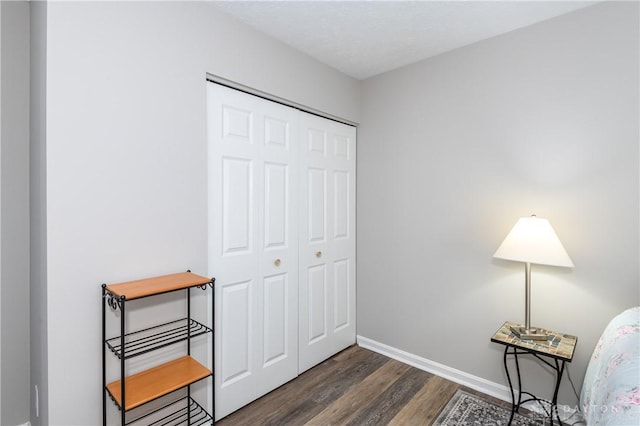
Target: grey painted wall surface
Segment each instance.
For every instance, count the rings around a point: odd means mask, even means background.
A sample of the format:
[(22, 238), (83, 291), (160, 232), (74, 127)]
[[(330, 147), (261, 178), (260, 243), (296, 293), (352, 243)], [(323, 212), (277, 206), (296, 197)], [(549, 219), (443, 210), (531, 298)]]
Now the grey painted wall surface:
[[(46, 257), (48, 362), (48, 420), (51, 425), (92, 425), (101, 422), (100, 285), (189, 269), (207, 275), (207, 200), (206, 73), (211, 73), (353, 121), (359, 121), (360, 83), (226, 17), (204, 2), (52, 2), (47, 5), (46, 122)], [(160, 312), (151, 310), (140, 319), (158, 322)], [(161, 309), (164, 313), (174, 308), (173, 300), (166, 300)]]
[(30, 4), (30, 74), (31, 80), (30, 93), (30, 241), (31, 298), (30, 303), (30, 372), (31, 382), (30, 386), (32, 399), (30, 421), (32, 426), (48, 425), (47, 370), (48, 361), (47, 350), (47, 326), (46, 321), (48, 308), (47, 304), (46, 267), (46, 146), (45, 142), (46, 122), (46, 36), (47, 24), (46, 20), (47, 2), (33, 1)]
[[(518, 218), (534, 214), (549, 219), (575, 264), (574, 270), (534, 266), (532, 280), (532, 324), (578, 335), (578, 347), (570, 371), (579, 391), (588, 359), (603, 328), (614, 315), (639, 303), (639, 218), (638, 3), (609, 3), (591, 7), (461, 49), (364, 81), (358, 161), (358, 334), (497, 383), (506, 383), (502, 363), (502, 347), (488, 341), (504, 320), (524, 321), (524, 265), (491, 259), (493, 254)], [(550, 373), (527, 361), (524, 374), (535, 392), (549, 393), (554, 381)], [(577, 403), (566, 379), (559, 399), (567, 405)]]
[(0, 334), (2, 355), (0, 367), (1, 407), (0, 425), (24, 424), (29, 418), (29, 250), (29, 170), (28, 166), (29, 140), (29, 8), (27, 1), (13, 2), (0, 2), (1, 14), (0, 35), (1, 71), (1, 134), (0, 193), (2, 210), (0, 224), (1, 243), (0, 253), (1, 329)]

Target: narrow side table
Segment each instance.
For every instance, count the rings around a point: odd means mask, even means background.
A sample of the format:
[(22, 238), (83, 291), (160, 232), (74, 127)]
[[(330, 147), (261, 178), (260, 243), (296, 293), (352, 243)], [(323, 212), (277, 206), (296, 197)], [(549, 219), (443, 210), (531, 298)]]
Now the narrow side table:
[[(546, 411), (553, 426), (553, 415), (561, 426), (560, 418), (557, 407), (557, 397), (566, 362), (571, 362), (577, 342), (577, 337), (570, 335), (556, 332), (551, 330), (539, 329), (541, 333), (549, 334), (549, 340), (522, 340), (511, 332), (511, 327), (517, 327), (523, 325), (507, 321), (500, 328), (492, 337), (491, 341), (505, 346), (503, 361), (510, 389), (512, 401), (512, 407), (509, 425), (511, 425), (514, 415), (525, 402), (538, 401), (550, 402), (550, 411)], [(522, 390), (522, 384), (518, 359), (518, 355), (532, 355), (556, 371), (556, 381), (552, 400), (548, 401), (537, 397), (531, 393)], [(518, 397), (516, 401), (514, 388), (509, 371), (507, 360), (511, 354), (514, 358), (518, 382)], [(523, 400), (523, 395), (527, 395), (529, 397)]]

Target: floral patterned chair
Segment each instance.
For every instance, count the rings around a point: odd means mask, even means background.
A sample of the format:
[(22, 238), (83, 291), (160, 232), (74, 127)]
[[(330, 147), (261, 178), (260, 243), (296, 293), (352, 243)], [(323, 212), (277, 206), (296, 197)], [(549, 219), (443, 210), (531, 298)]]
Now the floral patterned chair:
[(627, 310), (613, 318), (605, 329), (594, 350), (587, 369), (583, 384), (580, 400), (584, 417), (587, 425), (608, 425), (615, 426), (632, 425), (636, 426), (640, 425), (640, 307), (635, 307)]

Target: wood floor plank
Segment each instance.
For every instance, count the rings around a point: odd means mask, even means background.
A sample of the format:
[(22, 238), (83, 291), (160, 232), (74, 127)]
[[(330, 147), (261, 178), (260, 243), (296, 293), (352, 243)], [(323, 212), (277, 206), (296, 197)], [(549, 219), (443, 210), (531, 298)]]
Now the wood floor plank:
[(332, 376), (324, 383), (322, 389), (312, 397), (314, 400), (325, 405), (332, 402), (347, 391), (354, 385), (363, 381), (366, 377), (374, 372), (386, 363), (390, 359), (382, 355), (370, 353), (365, 360), (357, 364), (348, 365), (341, 375)]
[(416, 426), (431, 425), (435, 420), (441, 411), (450, 399), (461, 386), (438, 376), (432, 376), (426, 383), (414, 396), (412, 400), (403, 407), (389, 423), (390, 426)]
[(300, 394), (301, 398), (296, 401), (292, 401), (288, 411), (283, 415), (279, 415), (273, 418), (274, 425), (301, 425), (307, 422), (330, 404), (337, 399), (351, 388), (357, 385), (387, 362), (388, 358), (379, 354), (369, 353), (363, 360), (357, 363), (353, 363), (353, 358), (347, 361), (335, 361), (345, 367), (337, 374), (330, 375), (319, 385), (314, 388), (312, 393), (306, 395)]
[[(265, 424), (269, 422), (271, 418), (276, 416), (283, 411), (288, 409), (291, 404), (292, 395), (305, 395), (313, 392), (315, 387), (322, 383), (328, 377), (334, 374), (341, 374), (341, 367), (344, 368), (344, 364), (338, 363), (332, 357), (304, 373), (295, 379), (291, 381), (233, 413), (220, 420), (216, 424), (224, 426), (239, 425), (250, 425)], [(365, 359), (368, 354), (351, 350), (351, 354), (353, 358), (352, 362), (359, 362)]]
[(396, 415), (398, 411), (412, 399), (418, 390), (422, 388), (426, 382), (432, 375), (424, 371), (413, 368), (407, 371), (397, 380), (393, 384), (383, 391), (353, 418), (346, 424), (350, 426), (375, 425), (386, 425)]
[(366, 406), (374, 399), (378, 396), (380, 392), (386, 389), (406, 372), (411, 367), (407, 365), (394, 360), (390, 360), (372, 374), (371, 374), (358, 385), (353, 387), (347, 392), (328, 406), (321, 412), (306, 424), (310, 426), (331, 425), (329, 424), (338, 425), (346, 424), (351, 418), (355, 416), (360, 409)]

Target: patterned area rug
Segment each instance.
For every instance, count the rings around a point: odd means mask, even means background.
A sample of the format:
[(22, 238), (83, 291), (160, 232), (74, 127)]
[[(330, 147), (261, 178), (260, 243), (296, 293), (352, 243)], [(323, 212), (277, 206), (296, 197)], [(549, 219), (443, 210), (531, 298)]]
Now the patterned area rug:
[[(498, 426), (507, 425), (510, 417), (510, 409), (501, 407), (481, 398), (481, 397), (468, 393), (462, 390), (458, 390), (448, 403), (435, 421), (434, 426)], [(527, 417), (521, 414), (515, 413), (512, 426), (524, 426), (543, 425), (544, 423), (541, 418), (536, 419)]]

